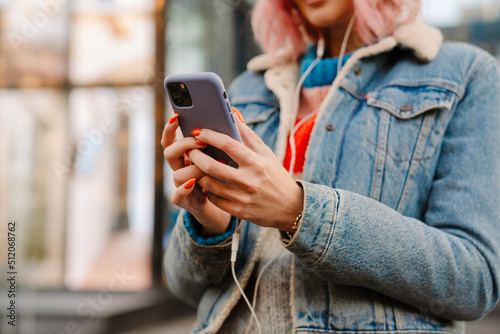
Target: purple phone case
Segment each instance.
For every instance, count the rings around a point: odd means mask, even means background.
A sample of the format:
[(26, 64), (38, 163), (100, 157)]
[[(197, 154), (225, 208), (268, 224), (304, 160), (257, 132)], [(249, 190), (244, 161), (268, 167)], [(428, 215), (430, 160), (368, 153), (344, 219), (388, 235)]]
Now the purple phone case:
[[(175, 113), (179, 114), (178, 121), (184, 137), (192, 137), (191, 130), (206, 128), (228, 135), (238, 141), (242, 142), (238, 129), (235, 123), (235, 116), (226, 95), (223, 83), (217, 74), (210, 72), (203, 72), (201, 73), (173, 74), (166, 77), (164, 83), (165, 92), (166, 91), (173, 109)], [(192, 105), (188, 107), (179, 107), (173, 102), (172, 97), (168, 89), (168, 83), (181, 82), (187, 86), (192, 100)], [(224, 152), (212, 146), (208, 146), (202, 150), (216, 160), (222, 160), (234, 167), (238, 165)]]

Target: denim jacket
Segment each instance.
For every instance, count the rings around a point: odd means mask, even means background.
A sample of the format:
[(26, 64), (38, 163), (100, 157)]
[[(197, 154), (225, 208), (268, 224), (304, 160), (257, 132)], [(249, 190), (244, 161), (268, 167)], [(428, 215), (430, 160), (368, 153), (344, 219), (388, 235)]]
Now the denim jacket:
[[(303, 220), (291, 241), (282, 241), (284, 247), (294, 255), (291, 267), (291, 307), (294, 333), (464, 333), (463, 321), (478, 319), (491, 310), (499, 298), (500, 236), (500, 89), (498, 70), (494, 59), (484, 51), (462, 43), (443, 42), (440, 32), (417, 22), (397, 29), (395, 34), (355, 52), (339, 74), (321, 107), (309, 143), (301, 183), (304, 190)], [(216, 333), (240, 297), (229, 270), (230, 237), (214, 245), (200, 245), (186, 229), (184, 215), (180, 215), (164, 258), (165, 278), (170, 291), (183, 300), (198, 307), (198, 317), (192, 331), (196, 333)], [(250, 69), (235, 80), (230, 89), (231, 103), (241, 111), (247, 123), (282, 160), (284, 155), (289, 125), (295, 118), (291, 104), (299, 66), (284, 55), (275, 66), (265, 55), (249, 63)], [(241, 284), (246, 284), (266, 239), (267, 229), (245, 222), (242, 229), (236, 268)]]

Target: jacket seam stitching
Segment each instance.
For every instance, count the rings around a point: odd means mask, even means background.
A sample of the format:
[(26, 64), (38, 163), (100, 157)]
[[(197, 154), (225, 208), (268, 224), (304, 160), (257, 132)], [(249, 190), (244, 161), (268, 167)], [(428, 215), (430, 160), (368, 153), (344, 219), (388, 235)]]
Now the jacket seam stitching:
[[(431, 127), (431, 123), (435, 118), (435, 113), (429, 113), (424, 117), (413, 153), (415, 154), (417, 159), (421, 158), (424, 153), (426, 144), (429, 137)], [(414, 176), (415, 176), (418, 170), (419, 165), (417, 160), (412, 160), (410, 164), (406, 179), (403, 188), (403, 192), (397, 206), (397, 211), (401, 213), (406, 209), (407, 202), (410, 194), (413, 183)]]
[(468, 82), (467, 81), (467, 86), (469, 86), (470, 82), (471, 82), (476, 79), (479, 74), (482, 73), (483, 70), (492, 63), (494, 64), (495, 63), (495, 59), (490, 57), (484, 57), (486, 58), (483, 62), (478, 65), (477, 64), (477, 69), (473, 72), (472, 73), (470, 78)]
[(332, 218), (330, 224), (330, 228), (327, 239), (324, 245), (320, 255), (318, 259), (313, 263), (309, 267), (313, 267), (317, 265), (324, 257), (330, 244), (333, 237), (333, 232), (335, 228), (336, 224), (336, 217), (337, 217), (336, 213), (338, 209), (339, 200), (338, 199), (338, 193), (336, 197), (336, 191), (333, 189), (331, 189), (333, 197), (334, 205), (333, 203)]
[(270, 119), (273, 114), (280, 111), (279, 110), (279, 109), (275, 107), (272, 107), (268, 112), (259, 114), (258, 116), (253, 117), (245, 116), (245, 124), (249, 125), (250, 124), (255, 124), (264, 122)]
[[(402, 159), (398, 159), (387, 150), (386, 153), (392, 160), (398, 163), (404, 162), (419, 161), (427, 161), (432, 159), (432, 157), (424, 157), (416, 158)], [(382, 146), (378, 145), (369, 139), (365, 137), (365, 140), (371, 145), (378, 149), (382, 149)]]
[(270, 101), (263, 98), (259, 98), (258, 96), (250, 96), (248, 97), (236, 97), (234, 98), (230, 101), (232, 105), (248, 104), (255, 103), (273, 107), (275, 108), (279, 107), (279, 103), (273, 102), (275, 101)]
[(390, 87), (400, 86), (416, 88), (416, 87), (429, 86), (436, 87), (436, 88), (452, 92), (461, 97), (464, 95), (464, 91), (459, 84), (452, 81), (444, 80), (442, 82), (447, 84), (440, 85), (436, 83), (432, 80), (416, 80), (400, 79), (398, 80), (394, 80), (387, 83), (383, 85), (377, 87), (373, 92), (377, 92)]
[(377, 151), (375, 161), (373, 174), (372, 189), (370, 195), (372, 199), (379, 201), (381, 194), (382, 189), (384, 172), (386, 161), (388, 140), (388, 136), (391, 120), (389, 113), (382, 113), (381, 116), (380, 122), (385, 122), (379, 126), (377, 142), (381, 144), (379, 149)]

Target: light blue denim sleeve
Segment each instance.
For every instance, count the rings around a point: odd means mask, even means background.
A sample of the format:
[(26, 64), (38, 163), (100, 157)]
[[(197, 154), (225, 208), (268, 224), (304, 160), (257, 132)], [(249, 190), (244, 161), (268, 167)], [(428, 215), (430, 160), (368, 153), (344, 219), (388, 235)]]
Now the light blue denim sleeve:
[(374, 290), (422, 310), (426, 310), (441, 317), (458, 320), (474, 320), (480, 318), (493, 308), (499, 297), (500, 237), (500, 87), (497, 68), (491, 59), (470, 75), (467, 91), (458, 105), (445, 133), (431, 191), (429, 195), (424, 221), (406, 217), (381, 203), (355, 193), (301, 181), (305, 194), (303, 219), (296, 234), (286, 246), (303, 264), (311, 268), (319, 276), (332, 283), (359, 286)]
[[(188, 231), (186, 226), (193, 222), (189, 220), (185, 220), (185, 210), (182, 210), (178, 217), (176, 224), (174, 228), (163, 259), (163, 269), (165, 276), (167, 287), (172, 294), (178, 298), (193, 306), (197, 305), (202, 295), (209, 285), (215, 283), (219, 283), (224, 277), (228, 271), (231, 249), (232, 232), (225, 239), (213, 244), (201, 244), (195, 241), (196, 238), (202, 238), (193, 231)], [(234, 217), (230, 224), (235, 224)]]

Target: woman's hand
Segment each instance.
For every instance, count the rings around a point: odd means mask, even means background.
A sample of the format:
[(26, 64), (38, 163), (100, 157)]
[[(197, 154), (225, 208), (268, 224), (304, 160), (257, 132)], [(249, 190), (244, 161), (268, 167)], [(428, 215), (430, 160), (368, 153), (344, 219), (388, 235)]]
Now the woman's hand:
[(243, 119), (236, 109), (240, 122), (236, 120), (244, 145), (226, 135), (206, 129), (199, 131), (192, 131), (195, 138), (200, 141), (221, 149), (240, 165), (237, 169), (220, 163), (199, 150), (192, 150), (189, 157), (200, 171), (207, 174), (198, 179), (198, 183), (206, 190), (209, 201), (222, 210), (236, 216), (261, 226), (278, 228), (283, 231), (292, 232), (293, 223), (303, 207), (303, 190), (292, 178), (273, 153), (249, 127), (244, 124)]
[(179, 126), (176, 113), (170, 120), (164, 129), (161, 141), (162, 146), (165, 148), (164, 155), (167, 162), (174, 171), (173, 177), (174, 183), (177, 188), (172, 197), (172, 202), (178, 206), (190, 212), (200, 223), (203, 227), (201, 233), (204, 237), (222, 233), (226, 230), (230, 220), (230, 214), (222, 210), (206, 199), (199, 188), (195, 186), (195, 181), (206, 174), (196, 166), (191, 164), (188, 154), (193, 150), (198, 152), (198, 149), (206, 147), (206, 144), (200, 142), (194, 138), (190, 137), (176, 140), (176, 130)]

